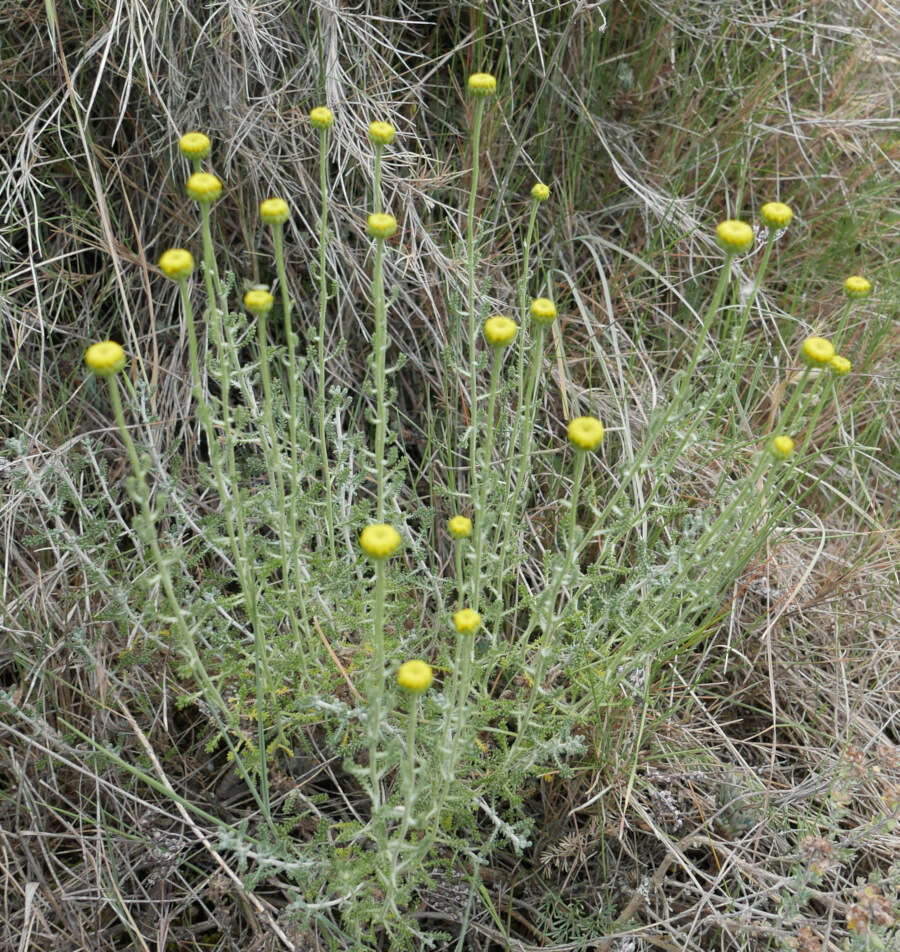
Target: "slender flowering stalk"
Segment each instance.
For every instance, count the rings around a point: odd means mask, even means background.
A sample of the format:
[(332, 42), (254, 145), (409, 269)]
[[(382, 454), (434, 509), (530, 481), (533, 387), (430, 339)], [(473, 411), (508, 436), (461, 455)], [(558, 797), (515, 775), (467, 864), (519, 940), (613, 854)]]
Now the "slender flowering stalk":
[(384, 644), (384, 612), (387, 559), (399, 550), (402, 540), (399, 534), (391, 525), (381, 523), (367, 526), (360, 535), (360, 546), (375, 564), (375, 596), (373, 616), (373, 659), (367, 694), (367, 701), (369, 709), (368, 723), (369, 763), (371, 793), (374, 810), (381, 805), (381, 796), (378, 761), (378, 744), (380, 736), (380, 724), (383, 701), (385, 665)]
[(464, 596), (465, 583), (463, 569), (463, 550), (465, 542), (472, 534), (472, 519), (458, 515), (451, 518), (448, 522), (448, 528), (455, 541), (454, 550), (455, 574), (456, 572), (458, 608), (462, 608)]
[(767, 228), (767, 237), (762, 259), (755, 278), (752, 291), (744, 307), (737, 332), (734, 336), (732, 347), (731, 360), (732, 365), (736, 364), (739, 346), (743, 338), (752, 308), (757, 296), (769, 264), (776, 237), (781, 229), (786, 229), (793, 217), (793, 212), (786, 204), (779, 202), (771, 202), (763, 205), (761, 211), (761, 217)]
[[(476, 333), (477, 313), (475, 301), (475, 207), (478, 187), (480, 156), (480, 140), (486, 97), (494, 92), (496, 83), (493, 77), (485, 73), (476, 73), (469, 77), (468, 86), (471, 93), (476, 97), (472, 131), (472, 170), (467, 212), (466, 235), (467, 265), (467, 303), (469, 346), (470, 430), (470, 492), (474, 494), (477, 480), (477, 459), (478, 409), (476, 367), (477, 339)], [(475, 532), (481, 534), (482, 528), (477, 511)]]
[(484, 335), (493, 352), (483, 460), (481, 476), (472, 493), (473, 499), (477, 497), (476, 510), (476, 518), (480, 519), (480, 529), (476, 535), (475, 562), (472, 583), (472, 603), (480, 604), (481, 588), (481, 573), (484, 543), (490, 527), (487, 516), (488, 508), (487, 489), (489, 482), (488, 476), (492, 463), (496, 425), (494, 420), (500, 373), (505, 348), (512, 344), (518, 330), (517, 322), (508, 317), (496, 315), (491, 317), (485, 322)]
[(268, 792), (268, 781), (265, 769), (261, 770), (259, 791), (254, 783), (236, 750), (222, 715), (228, 713), (228, 707), (205, 668), (177, 597), (168, 564), (161, 550), (150, 502), (150, 494), (146, 479), (146, 472), (131, 436), (125, 418), (116, 374), (125, 367), (125, 356), (120, 345), (107, 341), (91, 346), (85, 356), (88, 365), (96, 374), (107, 378), (110, 400), (118, 428), (125, 446), (134, 477), (132, 494), (141, 511), (142, 537), (149, 544), (165, 596), (172, 614), (183, 652), (187, 659), (192, 674), (203, 689), (204, 695), (211, 700), (210, 710), (220, 732), (231, 752), (236, 768), (259, 806), (268, 825), (273, 828)]
[(531, 690), (525, 712), (520, 718), (515, 738), (507, 754), (505, 764), (507, 768), (512, 764), (518, 745), (530, 722), (543, 681), (560, 622), (555, 606), (566, 579), (577, 564), (578, 553), (577, 514), (581, 487), (588, 454), (599, 449), (605, 434), (604, 428), (599, 419), (591, 416), (572, 419), (567, 426), (568, 439), (575, 452), (575, 473), (572, 491), (568, 539), (565, 555), (555, 571), (548, 587), (541, 597), (541, 607), (533, 616), (520, 642), (525, 645), (529, 644), (532, 632), (539, 623), (544, 629), (538, 643)]
[(197, 132), (189, 132), (180, 137), (179, 148), (183, 155), (191, 161), (193, 172), (201, 172), (202, 162), (211, 152), (211, 142), (205, 134)]
[(388, 122), (375, 121), (369, 125), (369, 139), (375, 147), (374, 180), (373, 193), (373, 212), (378, 215), (382, 210), (381, 184), (382, 172), (382, 156), (384, 147), (392, 143), (395, 137), (395, 130)]
[(319, 252), (319, 320), (317, 340), (318, 402), (317, 413), (320, 454), (322, 466), (322, 479), (325, 491), (325, 507), (326, 523), (329, 545), (333, 559), (335, 555), (334, 522), (331, 477), (328, 456), (325, 425), (326, 403), (325, 336), (327, 306), (327, 285), (326, 262), (328, 201), (327, 160), (327, 150), (329, 129), (333, 123), (333, 114), (325, 107), (317, 107), (311, 111), (311, 121), (319, 130), (319, 173), (320, 195)]
[(844, 346), (846, 330), (850, 314), (856, 301), (869, 297), (872, 291), (872, 283), (864, 277), (857, 275), (852, 275), (845, 280), (843, 290), (847, 300), (840, 317), (838, 321), (837, 330), (834, 336), (835, 345), (838, 350)]
[[(546, 330), (557, 317), (557, 308), (550, 299), (541, 297), (532, 300), (528, 311), (531, 321), (533, 340), (525, 394), (525, 405), (523, 413), (522, 445), (518, 458), (518, 469), (515, 483), (512, 488), (511, 500), (504, 513), (503, 542), (499, 547), (501, 552), (500, 581), (504, 577), (506, 555), (512, 551), (512, 537), (515, 533), (518, 514), (527, 501), (527, 482), (526, 473), (530, 461), (532, 441), (538, 403), (538, 390), (543, 362), (543, 354)], [(498, 527), (497, 537), (498, 541), (502, 530)]]
[[(481, 614), (469, 608), (460, 608), (452, 617), (457, 636), (457, 642), (450, 684), (445, 693), (451, 712), (445, 715), (439, 754), (441, 759), (436, 795), (433, 810), (436, 826), (440, 821), (441, 811), (451, 784), (455, 777), (465, 725), (468, 698), (471, 688), (471, 674), (474, 651), (474, 638), (482, 623)], [(429, 834), (434, 837), (436, 829)]]
[(384, 246), (385, 240), (397, 231), (397, 222), (391, 215), (375, 213), (368, 216), (367, 228), (368, 234), (376, 239), (376, 253), (373, 274), (373, 296), (375, 311), (375, 378), (376, 400), (376, 442), (375, 451), (376, 473), (377, 519), (383, 520), (385, 508), (384, 489), (384, 457), (386, 430), (386, 353), (388, 346), (386, 319), (386, 305), (383, 272)]
[(402, 770), (401, 781), (403, 804), (403, 812), (400, 827), (389, 849), (391, 856), (391, 883), (396, 890), (404, 865), (398, 860), (414, 815), (417, 790), (416, 779), (416, 729), (420, 708), (421, 697), (429, 688), (433, 679), (432, 667), (422, 660), (415, 659), (406, 662), (400, 666), (397, 676), (398, 685), (409, 695), (409, 709), (407, 721), (406, 744), (406, 755)]

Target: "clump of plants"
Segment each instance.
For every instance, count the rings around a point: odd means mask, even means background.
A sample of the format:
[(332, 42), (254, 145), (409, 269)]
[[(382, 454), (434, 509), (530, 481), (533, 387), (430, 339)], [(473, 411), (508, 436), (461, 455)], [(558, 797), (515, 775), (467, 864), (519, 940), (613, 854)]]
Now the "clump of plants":
[[(196, 435), (206, 515), (188, 527), (180, 516), (175, 479), (133, 433), (147, 423), (123, 347), (110, 340), (89, 347), (85, 363), (106, 385), (109, 405), (128, 458), (135, 539), (146, 568), (132, 599), (161, 639), (151, 650), (172, 650), (186, 705), (203, 711), (212, 729), (206, 748), (231, 764), (248, 799), (243, 823), (227, 823), (203, 811), (253, 882), (275, 873), (293, 889), (292, 915), (306, 924), (334, 907), (363, 945), (384, 929), (399, 949), (423, 938), (414, 916), (418, 894), (438, 875), (473, 872), (499, 841), (520, 852), (534, 834), (522, 792), (549, 770), (565, 777), (586, 754), (586, 726), (623, 690), (645, 692), (656, 668), (704, 638), (731, 587), (809, 489), (816, 425), (852, 366), (840, 353), (852, 302), (872, 292), (864, 277), (847, 279), (847, 305), (831, 338), (814, 335), (798, 343), (796, 364), (783, 372), (785, 399), (772, 432), (757, 432), (739, 415), (736, 376), (752, 306), (793, 214), (781, 201), (762, 206), (759, 226), (725, 220), (714, 231), (723, 254), (715, 287), (674, 362), (676, 369), (636, 444), (600, 409), (594, 390), (570, 394), (555, 443), (542, 441), (554, 342), (567, 335), (566, 302), (535, 264), (534, 247), (553, 188), (535, 182), (527, 202), (514, 294), (505, 313), (490, 313), (483, 262), (489, 250), (478, 223), (482, 127), (497, 86), (492, 74), (470, 75), (471, 168), (465, 217), (464, 296), (450, 295), (445, 376), (456, 383), (442, 408), (420, 426), (448, 478), (430, 481), (404, 451), (396, 384), (404, 368), (391, 366), (391, 260), (406, 238), (382, 193), (382, 165), (397, 136), (390, 123), (369, 124), (371, 205), (357, 210), (371, 282), (365, 320), (372, 346), (365, 376), (344, 387), (331, 379), (325, 334), (336, 288), (328, 272), (332, 190), (329, 181), (329, 136), (344, 117), (321, 105), (308, 115), (319, 145), (319, 218), (307, 237), (318, 244), (316, 321), (301, 321), (289, 292), (285, 255), (290, 206), (276, 195), (260, 203), (258, 217), (274, 266), (272, 286), (249, 286), (218, 267), (211, 223), (225, 184), (206, 167), (213, 146), (203, 133), (186, 133), (179, 145), (192, 170), (185, 187), (198, 212), (200, 249), (171, 248), (159, 258), (159, 270), (176, 285), (186, 333), (192, 398), (185, 430)], [(668, 508), (661, 492), (686, 454), (700, 455), (714, 427), (734, 427), (741, 458), (727, 465), (704, 506)], [(338, 813), (292, 790), (293, 760), (314, 752), (337, 762), (350, 797)], [(522, 529), (537, 496), (548, 502), (540, 552)], [(750, 293), (739, 296), (735, 268), (761, 250)], [(347, 433), (348, 406), (362, 402), (369, 410), (365, 428)], [(698, 393), (697, 369), (715, 353), (714, 385)], [(154, 784), (150, 771), (109, 753), (119, 766)], [(723, 394), (733, 396), (734, 415), (722, 415)], [(760, 371), (751, 388), (773, 382)]]

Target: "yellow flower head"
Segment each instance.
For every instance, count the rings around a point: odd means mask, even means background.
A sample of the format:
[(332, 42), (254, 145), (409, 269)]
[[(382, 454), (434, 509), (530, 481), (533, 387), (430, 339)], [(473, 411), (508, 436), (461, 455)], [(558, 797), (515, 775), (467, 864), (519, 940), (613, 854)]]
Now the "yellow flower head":
[(376, 145), (389, 145), (394, 141), (396, 133), (394, 127), (389, 123), (381, 121), (375, 121), (370, 124), (368, 131), (369, 138), (372, 143)]
[(123, 349), (120, 344), (110, 340), (92, 344), (85, 353), (85, 361), (87, 365), (97, 376), (106, 377), (114, 375), (123, 369), (126, 364), (126, 357)]
[(459, 539), (467, 538), (471, 535), (472, 529), (472, 519), (461, 515), (457, 515), (448, 520), (448, 528), (450, 533), (454, 538)]
[(382, 213), (374, 213), (367, 216), (367, 233), (372, 237), (384, 239), (388, 238), (395, 234), (398, 228), (397, 222), (393, 215)]
[(180, 281), (185, 279), (193, 272), (195, 265), (193, 257), (189, 251), (179, 248), (173, 248), (164, 252), (159, 259), (159, 266), (165, 276), (175, 281)]
[(421, 660), (411, 660), (402, 664), (398, 670), (397, 676), (398, 684), (403, 688), (414, 694), (424, 693), (430, 686), (433, 680), (433, 671), (430, 665)]
[(375, 559), (387, 558), (395, 553), (402, 544), (401, 535), (389, 524), (372, 524), (363, 529), (359, 540), (362, 548), (366, 554)]
[(569, 440), (577, 449), (587, 451), (597, 449), (602, 441), (605, 431), (603, 426), (599, 419), (591, 416), (586, 416), (573, 419), (568, 424), (567, 430)]
[(793, 211), (788, 205), (780, 202), (770, 202), (763, 205), (761, 209), (761, 216), (764, 223), (771, 229), (784, 228), (789, 225), (793, 217)]
[(496, 315), (487, 319), (484, 326), (484, 335), (489, 344), (495, 347), (505, 347), (513, 341), (518, 329), (518, 324), (512, 319), (505, 316)]
[(271, 225), (279, 225), (284, 223), (288, 220), (290, 213), (290, 209), (288, 204), (283, 198), (270, 198), (263, 201), (260, 205), (260, 213), (263, 223)]
[(738, 220), (727, 220), (720, 223), (716, 230), (719, 243), (722, 248), (728, 252), (733, 254), (746, 252), (754, 243), (754, 232), (750, 225)]
[(211, 150), (211, 143), (209, 138), (205, 134), (198, 132), (188, 132), (179, 138), (179, 148), (183, 155), (191, 160), (207, 158)]
[(540, 182), (533, 185), (530, 194), (533, 199), (540, 202), (546, 201), (549, 197), (550, 191), (549, 187), (545, 184)]
[(462, 634), (472, 634), (481, 626), (481, 617), (479, 613), (471, 609), (465, 608), (453, 614), (454, 624), (458, 632)]
[(859, 275), (854, 275), (847, 278), (844, 283), (844, 291), (848, 298), (863, 298), (867, 297), (871, 294), (872, 288), (871, 282)]
[(547, 298), (537, 298), (532, 301), (530, 311), (532, 318), (541, 323), (550, 323), (557, 317), (557, 310), (555, 304)]
[(310, 120), (312, 125), (317, 128), (325, 130), (331, 127), (334, 121), (334, 116), (332, 111), (328, 107), (320, 106), (312, 109), (310, 113)]
[(470, 92), (477, 97), (484, 97), (492, 95), (496, 89), (496, 80), (493, 75), (486, 73), (475, 73), (469, 76), (467, 84)]
[(771, 454), (778, 459), (784, 460), (789, 458), (793, 454), (795, 445), (794, 441), (790, 436), (784, 435), (777, 435), (770, 442), (769, 447)]
[(817, 366), (822, 367), (827, 366), (835, 355), (835, 351), (832, 343), (823, 337), (813, 336), (804, 340), (801, 349), (801, 359), (809, 366)]
[(222, 191), (222, 182), (214, 175), (207, 172), (196, 172), (189, 177), (186, 187), (189, 196), (201, 204), (210, 203), (218, 199)]
[(274, 297), (268, 290), (262, 289), (252, 289), (245, 294), (243, 301), (245, 308), (253, 314), (266, 314), (271, 311), (274, 303)]
[(852, 365), (850, 360), (840, 355), (835, 354), (831, 359), (828, 366), (836, 376), (844, 376), (850, 373)]

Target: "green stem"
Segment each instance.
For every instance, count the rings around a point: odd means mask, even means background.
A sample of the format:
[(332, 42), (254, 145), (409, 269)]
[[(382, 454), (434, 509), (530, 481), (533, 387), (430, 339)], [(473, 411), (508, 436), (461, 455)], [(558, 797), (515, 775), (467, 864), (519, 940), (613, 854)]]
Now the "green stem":
[(326, 255), (328, 199), (327, 176), (327, 148), (328, 128), (320, 129), (320, 160), (319, 164), (321, 204), (319, 243), (319, 320), (317, 345), (318, 349), (318, 407), (317, 411), (320, 451), (322, 466), (322, 478), (325, 490), (326, 502), (325, 514), (328, 538), (332, 559), (336, 558), (334, 531), (334, 519), (331, 480), (326, 439), (325, 417), (326, 409), (325, 331), (327, 304)]
[(120, 431), (134, 475), (135, 496), (140, 506), (146, 533), (164, 592), (175, 621), (175, 625), (192, 672), (202, 686), (205, 694), (213, 702), (209, 707), (219, 730), (231, 752), (235, 766), (262, 811), (268, 825), (273, 828), (268, 789), (268, 777), (265, 745), (260, 746), (260, 790), (256, 789), (235, 747), (222, 717), (223, 712), (227, 715), (229, 709), (205, 668), (177, 598), (168, 565), (162, 554), (151, 508), (145, 473), (125, 420), (117, 379), (114, 375), (108, 378), (110, 399), (117, 425)]
[(580, 450), (576, 452), (575, 471), (571, 499), (571, 505), (567, 548), (570, 554), (574, 551), (576, 539), (577, 515), (579, 499), (585, 467), (587, 453)]
[(767, 240), (761, 263), (756, 275), (753, 288), (742, 314), (738, 330), (733, 340), (732, 351), (730, 360), (732, 367), (736, 366), (739, 347), (744, 335), (752, 307), (758, 294), (764, 276), (766, 272), (774, 245), (776, 234), (775, 228), (768, 228)]
[(380, 722), (385, 670), (384, 644), (385, 561), (383, 558), (375, 559), (376, 578), (373, 629), (373, 660), (368, 693), (369, 717), (369, 759), (370, 781), (372, 789), (373, 812), (379, 808), (381, 801), (381, 795), (377, 754), (380, 735)]
[(375, 356), (376, 426), (375, 443), (377, 498), (377, 522), (384, 522), (385, 505), (384, 492), (384, 459), (386, 424), (385, 379), (385, 371), (387, 343), (386, 312), (383, 273), (384, 238), (376, 238), (376, 255), (373, 279), (375, 312)]
[(465, 587), (463, 571), (463, 547), (465, 543), (465, 539), (455, 540), (454, 549), (455, 568), (457, 584), (457, 607), (460, 611), (464, 606), (464, 591)]
[(493, 347), (493, 354), (488, 408), (486, 425), (487, 429), (481, 475), (477, 485), (473, 487), (472, 497), (475, 505), (475, 524), (481, 528), (476, 535), (475, 562), (472, 583), (472, 605), (477, 608), (481, 601), (481, 576), (484, 542), (489, 528), (487, 515), (488, 509), (488, 500), (487, 493), (490, 469), (492, 462), (494, 439), (496, 427), (494, 419), (500, 371), (503, 357), (503, 347)]
[(373, 204), (373, 211), (376, 215), (382, 212), (381, 184), (382, 176), (382, 168), (383, 146), (381, 143), (375, 143), (374, 179)]
[[(477, 475), (477, 453), (478, 415), (476, 366), (477, 348), (475, 290), (475, 226), (474, 217), (479, 175), (480, 151), (480, 138), (484, 108), (484, 100), (480, 98), (476, 101), (473, 125), (472, 146), (473, 150), (471, 183), (467, 213), (466, 243), (467, 249), (467, 304), (469, 343), (470, 435), (470, 492), (474, 497)], [(481, 526), (476, 522), (474, 531), (480, 534)]]

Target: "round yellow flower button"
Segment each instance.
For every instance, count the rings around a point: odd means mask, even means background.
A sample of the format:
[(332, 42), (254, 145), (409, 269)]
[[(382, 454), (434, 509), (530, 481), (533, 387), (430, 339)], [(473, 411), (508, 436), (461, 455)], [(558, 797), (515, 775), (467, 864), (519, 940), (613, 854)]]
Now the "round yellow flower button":
[(387, 558), (396, 552), (402, 544), (401, 535), (389, 524), (371, 524), (363, 529), (359, 539), (362, 548), (366, 554), (375, 559)]
[(854, 275), (847, 278), (844, 283), (844, 291), (848, 298), (863, 298), (867, 297), (871, 294), (872, 288), (871, 282), (859, 275)]
[(274, 297), (270, 292), (264, 289), (256, 288), (258, 289), (252, 289), (246, 293), (243, 300), (245, 308), (253, 314), (265, 314), (270, 312), (274, 304)]
[(179, 138), (179, 148), (183, 155), (191, 160), (207, 158), (211, 150), (211, 143), (209, 138), (205, 134), (198, 132), (188, 132)]
[(599, 419), (591, 416), (586, 416), (573, 419), (568, 424), (567, 430), (569, 440), (577, 450), (588, 451), (597, 449), (601, 443), (605, 432), (604, 428)]
[(396, 233), (398, 227), (396, 219), (392, 215), (383, 213), (374, 213), (367, 216), (367, 233), (372, 237), (383, 239), (389, 238)]
[(433, 670), (426, 662), (417, 659), (404, 662), (398, 670), (397, 676), (398, 684), (403, 688), (414, 694), (424, 693), (430, 686), (433, 680)]
[(793, 217), (793, 210), (787, 205), (780, 202), (770, 202), (763, 205), (761, 209), (761, 216), (764, 223), (771, 229), (784, 228), (788, 226)]
[(396, 132), (393, 126), (389, 123), (381, 121), (375, 121), (370, 124), (368, 132), (369, 138), (372, 143), (376, 145), (387, 145), (392, 143), (395, 138)]
[(290, 213), (289, 204), (283, 199), (275, 197), (264, 200), (260, 205), (260, 215), (264, 224), (275, 225), (283, 224), (288, 220)]
[(831, 342), (823, 337), (812, 336), (805, 339), (801, 347), (801, 359), (809, 366), (827, 366), (835, 355), (835, 351)]
[(532, 186), (530, 194), (533, 199), (540, 202), (546, 201), (549, 197), (550, 193), (549, 187), (543, 183), (537, 183)]
[(164, 275), (174, 281), (180, 281), (185, 279), (193, 272), (195, 265), (193, 257), (189, 251), (179, 248), (173, 248), (164, 252), (159, 259), (159, 266)]
[(211, 203), (220, 197), (222, 190), (222, 182), (214, 175), (207, 172), (196, 172), (189, 177), (186, 187), (189, 196), (201, 204)]
[(494, 76), (488, 73), (479, 72), (469, 76), (467, 84), (470, 92), (474, 95), (480, 97), (490, 96), (496, 91), (496, 80)]
[(744, 222), (737, 220), (725, 220), (718, 225), (716, 231), (720, 246), (726, 251), (733, 254), (746, 252), (754, 243), (754, 233), (752, 227)]
[(111, 340), (91, 344), (85, 354), (85, 361), (90, 370), (94, 372), (97, 376), (106, 377), (114, 375), (123, 369), (126, 363), (126, 356), (120, 344)]
[(547, 298), (538, 298), (533, 300), (530, 307), (531, 317), (540, 323), (549, 324), (557, 317), (557, 310), (555, 304)]
[(473, 633), (480, 627), (481, 621), (481, 617), (479, 613), (471, 609), (465, 608), (456, 612), (453, 616), (454, 624), (458, 632), (464, 634), (469, 634)]
[(831, 359), (828, 366), (836, 376), (844, 376), (850, 373), (852, 365), (850, 360), (840, 355), (835, 354)]
[(496, 315), (487, 319), (484, 326), (484, 335), (489, 344), (495, 347), (504, 347), (511, 343), (515, 337), (518, 329), (517, 323), (512, 319), (505, 316)]
[(778, 459), (787, 459), (793, 454), (795, 445), (794, 441), (790, 436), (784, 435), (777, 435), (770, 442), (769, 447), (771, 454)]
[(332, 111), (328, 107), (320, 106), (312, 109), (310, 113), (310, 121), (313, 126), (320, 129), (327, 129), (331, 127), (334, 121), (334, 116)]
[(450, 533), (454, 538), (459, 539), (467, 538), (471, 535), (472, 529), (472, 519), (461, 515), (456, 515), (448, 520), (448, 528)]

